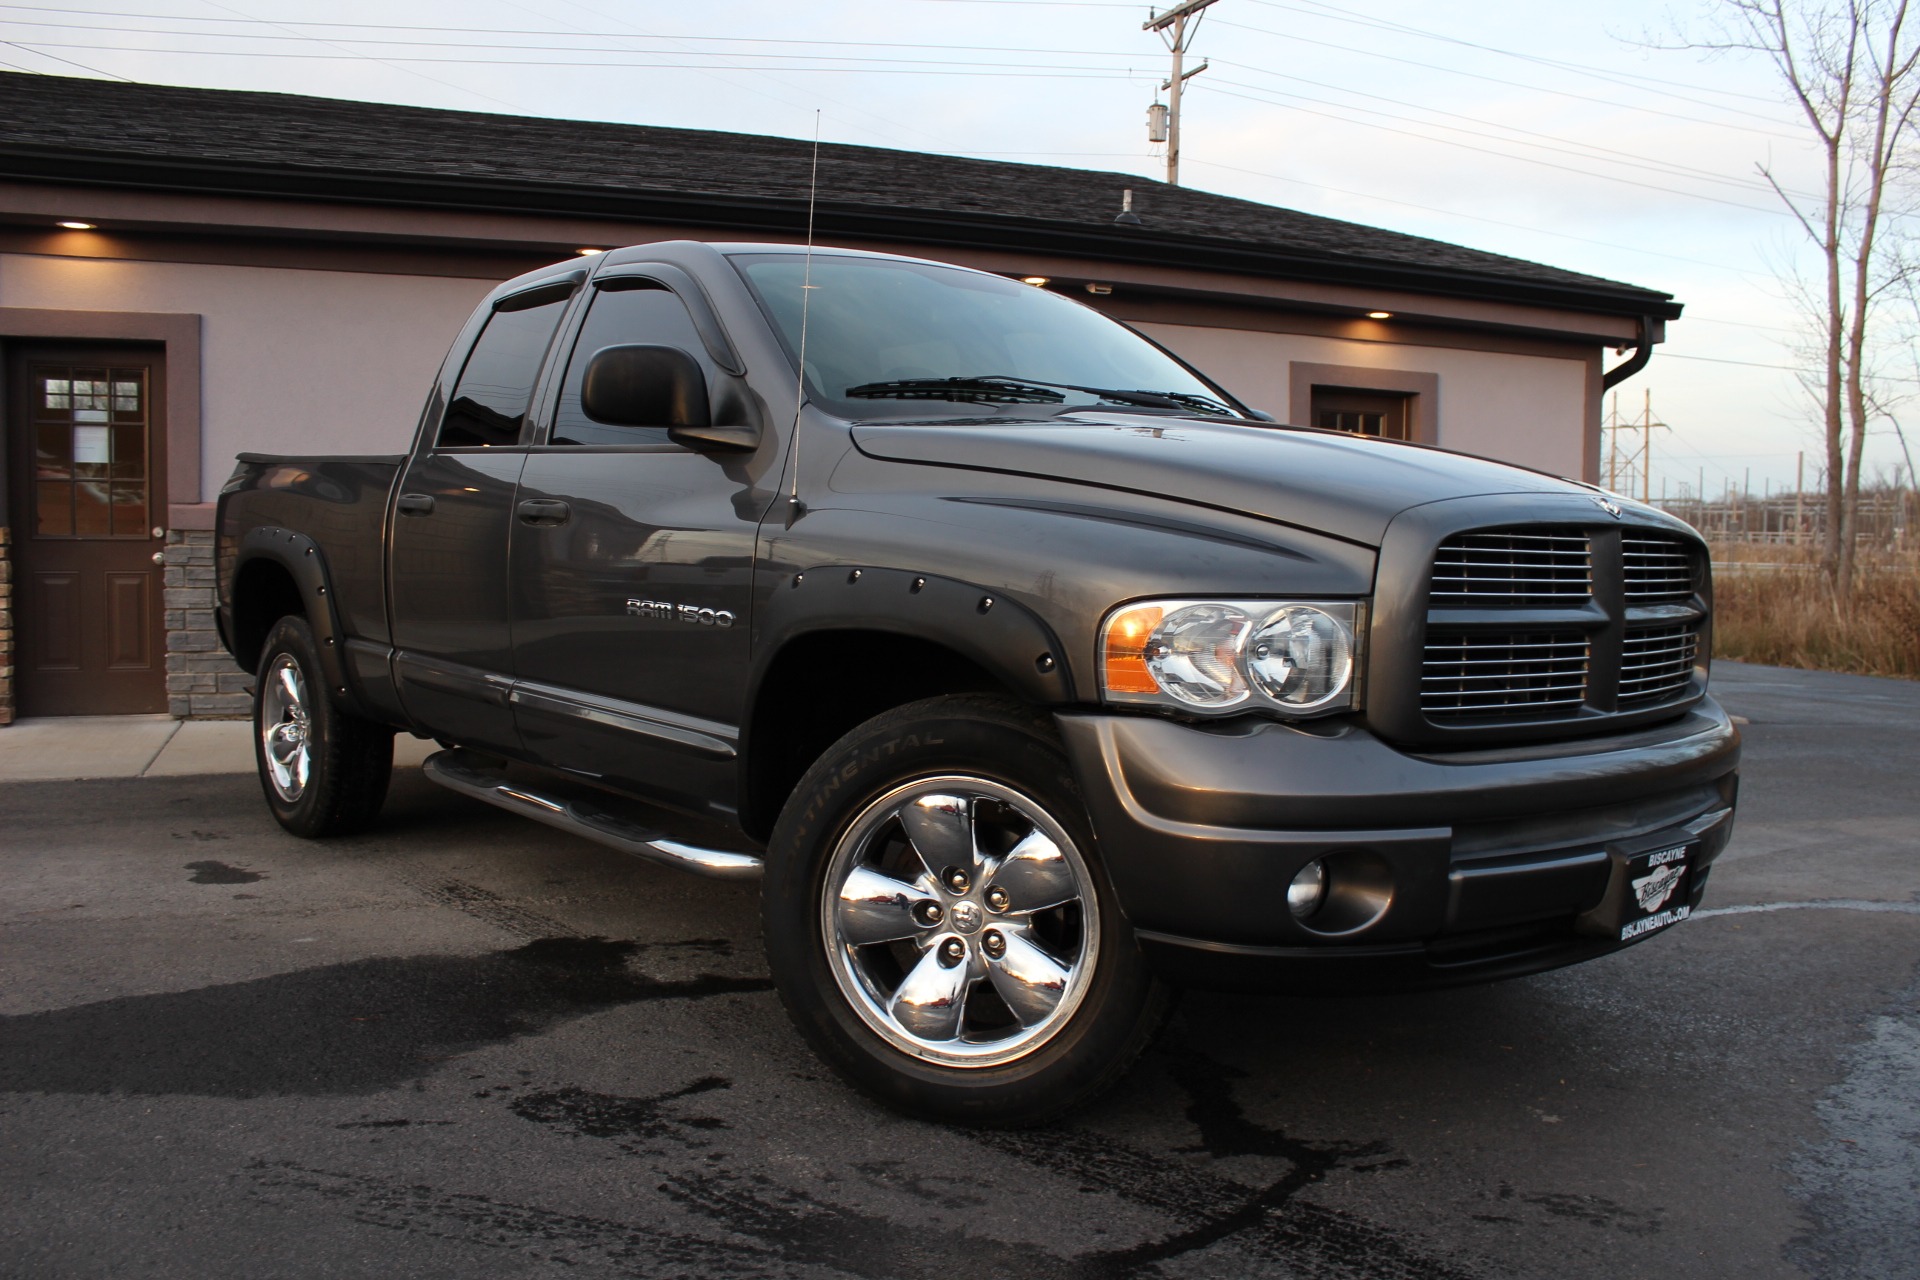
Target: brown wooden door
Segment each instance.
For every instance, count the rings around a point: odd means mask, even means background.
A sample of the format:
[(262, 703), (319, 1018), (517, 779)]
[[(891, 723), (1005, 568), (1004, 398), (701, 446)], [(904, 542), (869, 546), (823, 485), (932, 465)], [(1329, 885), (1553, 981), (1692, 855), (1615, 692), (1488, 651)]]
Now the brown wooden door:
[(167, 710), (160, 552), (164, 544), (164, 368), (158, 350), (48, 345), (15, 347), (8, 358), (9, 520), (14, 534), (16, 706), (24, 716), (149, 713)]

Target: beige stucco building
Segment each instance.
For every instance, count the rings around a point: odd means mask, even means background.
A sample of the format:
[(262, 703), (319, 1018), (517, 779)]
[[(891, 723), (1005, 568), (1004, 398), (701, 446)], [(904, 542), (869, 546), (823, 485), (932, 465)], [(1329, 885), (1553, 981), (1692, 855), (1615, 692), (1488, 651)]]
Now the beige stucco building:
[[(398, 453), (406, 448), (431, 375), (471, 308), (499, 279), (583, 250), (662, 239), (800, 241), (806, 228), (810, 145), (792, 140), (425, 110), (292, 97), (0, 74), (0, 348), (5, 350), (5, 449), (0, 451), (0, 717), (99, 710), (233, 715), (245, 709), (245, 679), (217, 649), (211, 630), (213, 501), (238, 452)], [(1407, 438), (1580, 478), (1598, 476), (1602, 389), (1639, 365), (1680, 309), (1668, 295), (1464, 248), (1118, 175), (828, 145), (820, 149), (816, 223), (819, 242), (936, 258), (1047, 283), (1137, 327), (1277, 419)], [(1636, 351), (1610, 375), (1602, 370), (1608, 348)], [(1118, 219), (1128, 190), (1137, 221)]]

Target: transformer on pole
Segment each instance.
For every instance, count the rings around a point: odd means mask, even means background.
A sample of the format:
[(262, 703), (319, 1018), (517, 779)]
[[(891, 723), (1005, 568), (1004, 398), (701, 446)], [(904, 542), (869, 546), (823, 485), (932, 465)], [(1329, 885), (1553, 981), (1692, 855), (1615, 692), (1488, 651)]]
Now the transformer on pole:
[(1160, 33), (1167, 42), (1172, 58), (1171, 74), (1161, 87), (1169, 92), (1169, 102), (1163, 105), (1156, 102), (1149, 110), (1149, 141), (1166, 141), (1167, 181), (1169, 185), (1177, 186), (1180, 149), (1181, 102), (1184, 82), (1207, 69), (1206, 62), (1190, 71), (1183, 70), (1184, 55), (1198, 27), (1200, 16), (1216, 0), (1184, 0), (1186, 1), (1151, 17), (1141, 29)]

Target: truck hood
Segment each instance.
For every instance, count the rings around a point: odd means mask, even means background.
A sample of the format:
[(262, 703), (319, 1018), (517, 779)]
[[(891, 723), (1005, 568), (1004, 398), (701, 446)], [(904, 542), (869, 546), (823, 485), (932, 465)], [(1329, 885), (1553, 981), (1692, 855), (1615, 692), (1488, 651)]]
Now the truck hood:
[(1391, 518), (1409, 507), (1444, 499), (1500, 493), (1581, 493), (1584, 487), (1536, 472), (1435, 449), (1308, 429), (1218, 423), (1180, 418), (1110, 417), (1081, 413), (1054, 419), (854, 425), (853, 441), (865, 455), (894, 461), (1010, 473), (1159, 496), (1233, 511), (1377, 547)]

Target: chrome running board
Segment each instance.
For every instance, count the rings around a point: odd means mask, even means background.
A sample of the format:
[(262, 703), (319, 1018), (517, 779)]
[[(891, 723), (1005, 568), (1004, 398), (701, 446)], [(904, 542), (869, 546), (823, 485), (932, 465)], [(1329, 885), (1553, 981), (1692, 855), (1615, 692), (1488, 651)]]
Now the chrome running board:
[(590, 797), (579, 792), (525, 786), (507, 780), (503, 773), (462, 750), (445, 750), (428, 757), (421, 766), (427, 778), (451, 790), (583, 838), (658, 863), (713, 878), (740, 880), (759, 879), (763, 866), (759, 856), (743, 852), (703, 848), (678, 841), (614, 811), (615, 797)]

